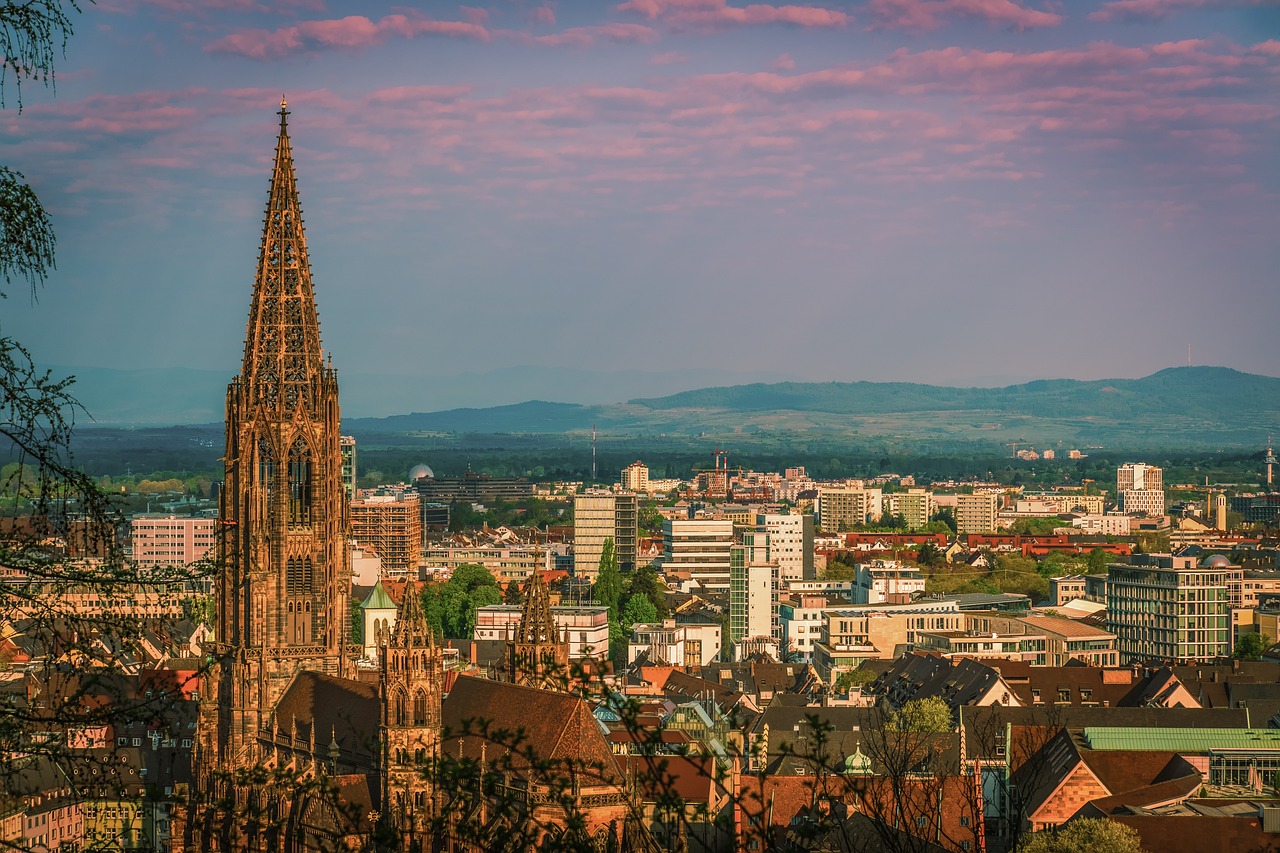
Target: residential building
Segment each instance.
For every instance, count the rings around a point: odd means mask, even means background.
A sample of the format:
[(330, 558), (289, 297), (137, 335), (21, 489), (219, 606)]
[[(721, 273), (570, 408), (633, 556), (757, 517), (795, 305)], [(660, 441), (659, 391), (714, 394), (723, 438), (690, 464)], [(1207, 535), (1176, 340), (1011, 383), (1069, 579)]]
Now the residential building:
[(216, 542), (217, 520), (212, 518), (194, 518), (171, 516), (144, 515), (133, 518), (130, 523), (130, 535), (133, 561), (139, 569), (152, 569), (170, 567), (180, 568), (210, 557)]
[(431, 475), (415, 479), (415, 487), (423, 501), (429, 503), (448, 503), (456, 501), (464, 502), (493, 503), (499, 501), (517, 502), (533, 497), (533, 485), (525, 478), (499, 477), (467, 471), (460, 477), (437, 477)]
[(631, 492), (647, 494), (650, 490), (649, 483), (649, 468), (638, 460), (622, 469), (620, 483), (622, 489)]
[(932, 493), (922, 488), (911, 488), (904, 492), (895, 492), (884, 494), (882, 498), (882, 509), (884, 514), (900, 516), (905, 521), (907, 529), (912, 531), (921, 530), (926, 527), (933, 512)]
[(769, 558), (778, 563), (780, 580), (785, 581), (815, 578), (814, 555), (814, 517), (809, 513), (784, 515), (768, 513), (756, 515), (756, 528), (768, 534)]
[(1117, 493), (1122, 511), (1129, 514), (1163, 515), (1165, 511), (1165, 499), (1162, 484), (1162, 469), (1143, 463), (1126, 463), (1117, 470)]
[(341, 458), (341, 477), (347, 500), (352, 500), (356, 495), (357, 471), (356, 457), (357, 457), (356, 439), (351, 436), (340, 436), (339, 442)]
[(619, 570), (628, 574), (635, 569), (638, 526), (638, 510), (637, 495), (627, 492), (614, 493), (599, 491), (591, 491), (574, 497), (574, 576), (595, 581), (606, 539), (612, 539)]
[(825, 595), (813, 594), (799, 594), (779, 603), (780, 644), (783, 651), (800, 654), (807, 658), (812, 656), (815, 644), (820, 639), (823, 615), (828, 609), (847, 608), (847, 603), (833, 606)]
[(991, 533), (997, 529), (997, 514), (999, 503), (999, 495), (989, 492), (977, 492), (970, 494), (956, 494), (956, 515), (957, 533), (961, 535), (976, 533)]
[[(608, 608), (600, 606), (582, 606), (562, 605), (549, 608), (555, 625), (557, 636), (567, 636), (570, 660), (579, 660), (607, 655), (609, 646), (608, 625)], [(523, 615), (523, 607), (516, 605), (488, 605), (477, 609), (473, 640), (507, 641), (512, 638)]]
[(722, 642), (720, 624), (681, 624), (672, 618), (656, 624), (637, 624), (632, 627), (632, 635), (628, 644), (628, 662), (633, 663), (643, 653), (647, 653), (649, 661), (653, 663), (663, 662), (680, 667), (701, 667), (712, 663), (720, 654)]
[(663, 526), (663, 553), (661, 568), (670, 583), (678, 587), (688, 580), (700, 587), (725, 591), (729, 590), (730, 551), (734, 543), (734, 530), (732, 522), (725, 520), (665, 520)]
[(1070, 601), (1085, 597), (1086, 589), (1086, 581), (1084, 575), (1068, 575), (1051, 578), (1049, 582), (1050, 588), (1049, 601), (1056, 606), (1064, 605)]
[(1206, 661), (1230, 655), (1232, 651), (1230, 623), (1231, 588), (1240, 589), (1243, 572), (1221, 556), (1210, 556), (1197, 566), (1195, 557), (1157, 554), (1135, 556), (1136, 565), (1114, 564), (1109, 567), (1106, 585), (1107, 629), (1117, 636), (1116, 646), (1122, 663), (1155, 659), (1171, 661)]
[(744, 534), (744, 543), (732, 545), (730, 555), (730, 630), (729, 643), (736, 644), (747, 639), (764, 637), (777, 638), (780, 632), (777, 622), (778, 608), (779, 570), (776, 562), (768, 559), (767, 534), (748, 532)]
[(854, 604), (862, 605), (888, 603), (901, 604), (910, 602), (913, 596), (924, 593), (926, 580), (920, 571), (892, 560), (874, 560), (866, 563), (857, 563), (855, 569)]
[(818, 489), (818, 512), (821, 531), (825, 533), (835, 533), (878, 520), (882, 514), (880, 489), (870, 489), (859, 486), (847, 487), (826, 487)]
[(350, 505), (351, 535), (358, 543), (372, 550), (380, 557), (383, 574), (391, 576), (401, 576), (417, 573), (423, 541), (423, 531), (419, 495), (408, 493), (396, 494), (370, 494), (352, 501)]
[(915, 647), (921, 631), (965, 631), (965, 616), (954, 600), (905, 605), (852, 608), (827, 609), (822, 612), (819, 639), (814, 645), (813, 663), (825, 679), (842, 670), (855, 668), (864, 660), (873, 659), (890, 660)]

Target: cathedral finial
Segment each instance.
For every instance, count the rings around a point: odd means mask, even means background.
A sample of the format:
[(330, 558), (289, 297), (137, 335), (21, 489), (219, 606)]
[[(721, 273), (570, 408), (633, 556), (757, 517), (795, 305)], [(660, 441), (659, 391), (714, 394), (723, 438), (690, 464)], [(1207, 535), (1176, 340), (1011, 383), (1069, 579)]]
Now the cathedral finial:
[(285, 121), (285, 118), (289, 113), (287, 109), (287, 102), (285, 96), (282, 94), (280, 105), (279, 116), (280, 114), (283, 125)]

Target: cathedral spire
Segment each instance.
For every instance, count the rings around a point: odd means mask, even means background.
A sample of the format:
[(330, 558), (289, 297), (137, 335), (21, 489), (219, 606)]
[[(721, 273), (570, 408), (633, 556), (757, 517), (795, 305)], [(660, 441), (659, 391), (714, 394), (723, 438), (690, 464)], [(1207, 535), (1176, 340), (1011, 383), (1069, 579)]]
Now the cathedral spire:
[(421, 597), (414, 580), (409, 580), (404, 589), (398, 607), (395, 624), (392, 630), (388, 645), (400, 649), (419, 648), (434, 648), (435, 644), (434, 634), (421, 605)]
[(521, 618), (517, 626), (515, 643), (556, 643), (559, 639), (551, 609), (549, 588), (539, 570), (535, 568), (527, 585)]
[(287, 123), (287, 104), (282, 97), (279, 113), (280, 124), (249, 319), (242, 372), (251, 400), (282, 413), (291, 413), (312, 400), (324, 366), (321, 353), (318, 318), (314, 297), (306, 242)]

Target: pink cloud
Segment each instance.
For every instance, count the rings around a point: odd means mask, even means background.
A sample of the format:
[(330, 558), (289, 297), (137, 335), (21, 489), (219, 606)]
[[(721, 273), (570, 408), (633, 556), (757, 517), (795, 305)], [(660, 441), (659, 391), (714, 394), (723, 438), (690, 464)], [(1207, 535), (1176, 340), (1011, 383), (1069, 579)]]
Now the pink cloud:
[(727, 0), (626, 0), (617, 6), (618, 10), (636, 13), (653, 20), (661, 20), (675, 27), (714, 28), (728, 26), (753, 26), (771, 24), (786, 24), (799, 27), (816, 28), (843, 27), (851, 21), (850, 16), (841, 11), (816, 6), (752, 4), (743, 7), (729, 6)]
[(676, 51), (669, 51), (652, 56), (649, 61), (651, 65), (658, 66), (665, 66), (684, 63), (688, 61), (688, 57)]
[(408, 39), (424, 36), (436, 36), (490, 41), (490, 33), (482, 25), (460, 21), (442, 21), (399, 15), (389, 15), (375, 22), (363, 16), (350, 16), (340, 19), (308, 21), (275, 30), (254, 29), (231, 34), (205, 47), (206, 53), (239, 55), (254, 59), (265, 60), (305, 51), (323, 49), (359, 50), (379, 44), (393, 37)]
[(1099, 9), (1088, 16), (1089, 20), (1097, 22), (1106, 22), (1114, 20), (1145, 21), (1155, 21), (1164, 19), (1179, 11), (1203, 8), (1246, 7), (1272, 4), (1276, 0), (1109, 0)]
[(796, 63), (789, 53), (783, 53), (777, 57), (770, 63), (769, 68), (775, 71), (791, 71), (796, 67)]
[(483, 8), (466, 6), (459, 6), (459, 12), (461, 16), (469, 22), (474, 24), (481, 25), (486, 22), (490, 16), (489, 10)]
[(622, 44), (632, 43), (643, 44), (653, 43), (658, 40), (659, 34), (656, 30), (639, 24), (619, 23), (575, 27), (569, 28), (557, 33), (540, 36), (529, 37), (524, 34), (506, 33), (511, 37), (519, 40), (552, 47), (588, 47), (600, 41)]
[(537, 23), (548, 25), (554, 25), (556, 22), (556, 16), (553, 7), (547, 3), (544, 4), (532, 10), (531, 15), (532, 19)]
[(1020, 31), (1030, 29), (1057, 26), (1064, 18), (1059, 14), (1027, 8), (1014, 0), (871, 0), (867, 9), (876, 20), (871, 29), (903, 29), (917, 31), (935, 30), (943, 26), (947, 18), (964, 18), (984, 21), (990, 24)]

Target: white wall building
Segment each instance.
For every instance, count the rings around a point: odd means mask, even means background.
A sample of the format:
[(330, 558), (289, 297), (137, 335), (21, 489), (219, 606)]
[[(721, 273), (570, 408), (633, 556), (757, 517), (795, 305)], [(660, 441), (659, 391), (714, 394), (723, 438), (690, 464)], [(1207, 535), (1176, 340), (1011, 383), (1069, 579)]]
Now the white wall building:
[[(609, 647), (608, 608), (596, 606), (576, 606), (564, 605), (550, 608), (558, 631), (568, 631), (569, 657), (573, 659), (607, 656)], [(478, 608), (473, 638), (477, 640), (506, 640), (512, 637), (521, 618), (523, 607), (516, 605), (491, 605)]]
[(633, 626), (633, 632), (628, 644), (628, 662), (633, 663), (640, 654), (647, 651), (651, 661), (661, 661), (678, 666), (704, 666), (715, 660), (720, 653), (722, 641), (720, 625), (716, 624), (679, 624), (672, 618), (661, 623), (639, 624)]
[(661, 571), (678, 586), (686, 579), (694, 581), (703, 588), (725, 590), (729, 589), (730, 555), (734, 537), (733, 522), (726, 520), (665, 520), (663, 526), (664, 535)]
[(812, 514), (789, 515), (771, 514), (757, 514), (756, 519), (757, 529), (767, 534), (769, 545), (769, 559), (776, 561), (779, 567), (779, 577), (783, 581), (815, 578), (814, 557), (814, 526)]

